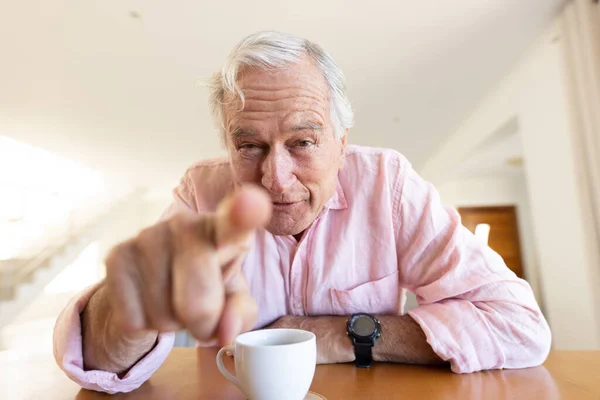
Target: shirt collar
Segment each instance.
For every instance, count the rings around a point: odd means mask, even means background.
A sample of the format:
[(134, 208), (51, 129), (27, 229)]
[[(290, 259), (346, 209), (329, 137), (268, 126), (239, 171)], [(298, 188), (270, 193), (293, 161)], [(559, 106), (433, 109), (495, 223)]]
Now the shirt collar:
[(336, 189), (332, 197), (326, 202), (325, 207), (326, 209), (339, 210), (348, 208), (348, 206), (344, 192), (338, 177), (337, 182)]

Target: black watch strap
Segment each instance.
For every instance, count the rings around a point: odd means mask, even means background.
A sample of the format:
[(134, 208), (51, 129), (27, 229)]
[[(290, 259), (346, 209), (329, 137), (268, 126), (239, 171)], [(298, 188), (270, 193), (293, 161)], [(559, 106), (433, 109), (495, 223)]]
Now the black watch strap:
[(355, 363), (356, 367), (363, 368), (370, 368), (372, 361), (372, 351), (373, 343), (359, 343), (354, 340)]

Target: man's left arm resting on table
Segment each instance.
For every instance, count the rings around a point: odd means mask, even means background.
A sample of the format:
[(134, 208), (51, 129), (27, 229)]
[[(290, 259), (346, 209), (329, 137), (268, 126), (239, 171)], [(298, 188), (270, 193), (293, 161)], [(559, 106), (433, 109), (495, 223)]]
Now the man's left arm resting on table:
[[(425, 335), (420, 326), (408, 315), (399, 316), (395, 315), (383, 316), (377, 316), (382, 326), (382, 335), (378, 340), (372, 351), (374, 361), (385, 362), (393, 362), (413, 364), (443, 364), (444, 362), (432, 349), (428, 343)], [(355, 361), (354, 349), (351, 341), (346, 334), (346, 323), (347, 317), (337, 316), (319, 316), (315, 317), (299, 316), (284, 316), (268, 327), (273, 328), (294, 328), (312, 331), (317, 337), (317, 363), (339, 363)]]
[[(540, 365), (546, 358), (550, 350), (551, 336), (550, 330), (529, 285), (509, 270), (501, 257), (462, 226), (460, 217), (456, 210), (442, 205), (437, 191), (425, 181), (404, 161), (396, 190), (399, 207), (396, 224), (398, 265), (403, 287), (415, 293), (420, 305), (404, 316), (378, 316), (382, 324), (382, 335), (372, 350), (373, 360), (426, 364), (449, 361), (454, 372), (465, 373), (488, 369), (505, 368), (522, 368)], [(274, 324), (288, 323), (293, 327), (310, 330), (316, 334), (320, 362), (348, 362), (354, 360), (353, 348), (350, 341), (345, 335), (345, 317), (285, 317)]]

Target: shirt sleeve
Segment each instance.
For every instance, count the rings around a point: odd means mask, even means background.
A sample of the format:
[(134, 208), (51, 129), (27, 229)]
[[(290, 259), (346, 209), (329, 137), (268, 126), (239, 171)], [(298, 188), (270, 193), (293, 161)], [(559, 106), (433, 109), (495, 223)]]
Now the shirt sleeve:
[[(55, 325), (53, 338), (54, 356), (58, 365), (70, 379), (87, 389), (109, 393), (126, 392), (132, 391), (142, 385), (162, 364), (172, 349), (175, 337), (174, 333), (159, 333), (157, 344), (147, 355), (140, 360), (120, 379), (116, 373), (99, 370), (84, 370), (83, 365), (81, 314), (90, 299), (102, 283), (98, 283), (75, 296), (68, 304), (58, 317)], [(166, 219), (179, 212), (195, 212), (194, 208), (188, 202), (183, 189), (185, 184), (185, 179), (180, 186), (174, 190), (174, 201), (165, 211), (160, 218), (160, 221)]]
[(128, 392), (137, 388), (147, 380), (165, 360), (173, 347), (174, 333), (159, 333), (156, 346), (144, 357), (140, 360), (120, 379), (116, 373), (98, 370), (84, 370), (83, 363), (81, 324), (80, 315), (88, 302), (101, 285), (99, 283), (86, 289), (72, 299), (58, 317), (54, 330), (53, 342), (55, 359), (58, 365), (70, 379), (86, 389), (106, 392), (111, 394), (119, 392)]
[(401, 281), (405, 283), (407, 289), (415, 293), (419, 306), (408, 313), (421, 327), (434, 351), (444, 360), (449, 361), (454, 372), (465, 373), (487, 369), (532, 367), (542, 364), (549, 353), (551, 340), (550, 329), (535, 299), (529, 284), (510, 271), (501, 257), (464, 227), (456, 210), (442, 205), (438, 194), (434, 187), (418, 176), (405, 159), (401, 164), (397, 190), (398, 212), (396, 220), (398, 258)]

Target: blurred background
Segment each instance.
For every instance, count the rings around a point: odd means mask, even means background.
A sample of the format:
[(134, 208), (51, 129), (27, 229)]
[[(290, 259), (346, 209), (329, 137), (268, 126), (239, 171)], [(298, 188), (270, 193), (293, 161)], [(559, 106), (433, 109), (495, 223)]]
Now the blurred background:
[(227, 54), (242, 37), (259, 30), (275, 29), (303, 36), (323, 45), (344, 69), (357, 123), (348, 136), (351, 143), (393, 148), (406, 155), (419, 173), (438, 188), (443, 202), (458, 208), (465, 225), (502, 255), (510, 268), (530, 283), (553, 330), (553, 346), (557, 349), (600, 349), (600, 8), (596, 0), (495, 0), (417, 1), (400, 0), (210, 1), (107, 0), (103, 1), (25, 0), (0, 3), (0, 350), (24, 348), (51, 351), (52, 326), (59, 312), (76, 292), (104, 277), (103, 257), (112, 246), (156, 221), (169, 203), (172, 190), (188, 165), (201, 158), (224, 154), (210, 116), (202, 81), (219, 69)]

